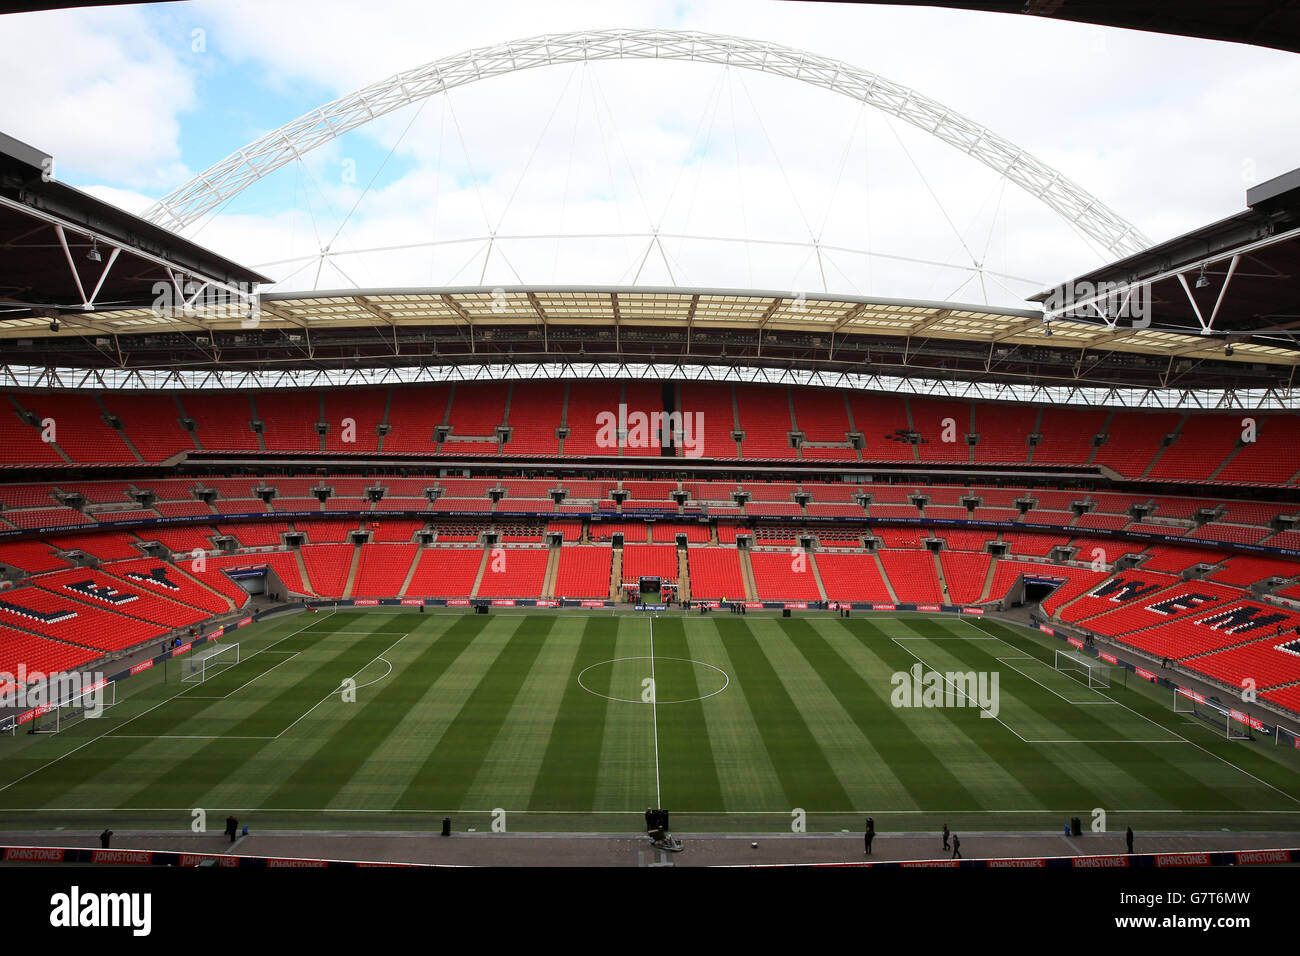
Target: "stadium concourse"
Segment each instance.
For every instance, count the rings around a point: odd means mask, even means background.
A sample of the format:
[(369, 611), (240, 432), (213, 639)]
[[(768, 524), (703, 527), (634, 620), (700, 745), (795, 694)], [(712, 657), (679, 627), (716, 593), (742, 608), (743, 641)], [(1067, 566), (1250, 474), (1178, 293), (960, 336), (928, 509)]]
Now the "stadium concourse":
[[(1295, 416), (1261, 412), (1253, 441), (1243, 441), (1241, 413), (1174, 412), (945, 400), (818, 387), (617, 380), (554, 380), (227, 392), (9, 391), (0, 424), (7, 483), (0, 485), (0, 671), (65, 671), (151, 647), (247, 611), (251, 589), (280, 602), (625, 604), (630, 601), (737, 602), (756, 608), (999, 609), (1041, 600), (1041, 614), (1065, 633), (1094, 635), (1225, 690), (1253, 680), (1260, 708), (1291, 723), (1300, 712), (1300, 470)], [(677, 431), (638, 428), (635, 413), (676, 417)]]

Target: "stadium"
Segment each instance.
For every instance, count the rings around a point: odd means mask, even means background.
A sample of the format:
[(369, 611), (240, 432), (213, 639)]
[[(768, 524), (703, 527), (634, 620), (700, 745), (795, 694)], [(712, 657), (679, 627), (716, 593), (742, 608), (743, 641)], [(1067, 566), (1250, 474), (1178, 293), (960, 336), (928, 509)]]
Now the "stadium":
[[(1294, 330), (1300, 236), (1300, 172), (1202, 185), (1240, 211), (1156, 242), (1062, 172), (925, 94), (818, 51), (705, 31), (655, 28), (512, 35), (392, 75), (252, 139), (135, 215), (59, 180), (41, 146), (0, 134), (0, 354), (4, 355), (0, 425), (0, 837), (7, 862), (94, 862), (111, 847), (141, 863), (370, 862), (634, 866), (817, 863), (1156, 866), (1167, 857), (1209, 865), (1300, 862), (1300, 447)], [(782, 281), (688, 285), (664, 234), (636, 235), (633, 273), (613, 282), (596, 254), (560, 282), (509, 281), (519, 251), (494, 231), (483, 244), (479, 282), (358, 284), (322, 252), (311, 288), (199, 242), (194, 227), (353, 129), (465, 87), (607, 61), (753, 72), (883, 112), (1014, 188), (1102, 255), (1003, 304), (982, 298), (866, 294)], [(1294, 35), (1262, 14), (1250, 25), (1202, 17), (1112, 24), (1295, 50)], [(848, 253), (829, 246), (797, 253), (826, 269)]]

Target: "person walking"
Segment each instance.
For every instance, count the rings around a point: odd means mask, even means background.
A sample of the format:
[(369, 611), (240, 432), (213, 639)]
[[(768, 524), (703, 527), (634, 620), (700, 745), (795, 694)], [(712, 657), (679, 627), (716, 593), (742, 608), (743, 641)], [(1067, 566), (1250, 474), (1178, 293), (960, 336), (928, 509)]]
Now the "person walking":
[(1126, 830), (1126, 835), (1125, 837), (1128, 854), (1132, 854), (1134, 846), (1134, 834), (1130, 825)]
[(960, 847), (960, 838), (954, 834), (952, 836), (952, 846), (953, 850), (952, 859), (957, 859), (961, 858)]
[(113, 833), (110, 829), (106, 828), (100, 835), (101, 847), (107, 849), (110, 847), (110, 843)]
[(945, 823), (942, 829), (942, 849), (947, 852), (950, 848), (950, 832), (947, 824)]

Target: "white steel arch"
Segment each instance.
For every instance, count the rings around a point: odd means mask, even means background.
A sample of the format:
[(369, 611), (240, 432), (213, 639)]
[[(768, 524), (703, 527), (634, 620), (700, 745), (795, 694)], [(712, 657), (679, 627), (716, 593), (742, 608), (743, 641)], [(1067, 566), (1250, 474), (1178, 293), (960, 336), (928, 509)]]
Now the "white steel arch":
[(143, 218), (173, 230), (183, 229), (263, 177), (310, 150), (372, 120), (433, 95), (491, 77), (549, 65), (601, 60), (650, 59), (713, 63), (782, 76), (848, 96), (897, 117), (933, 135), (1014, 182), (1118, 258), (1150, 246), (1146, 236), (1087, 191), (1018, 146), (927, 96), (872, 72), (838, 60), (768, 42), (692, 31), (614, 29), (539, 36), (465, 51), (392, 76), (318, 108), (265, 135), (212, 166), (150, 207)]

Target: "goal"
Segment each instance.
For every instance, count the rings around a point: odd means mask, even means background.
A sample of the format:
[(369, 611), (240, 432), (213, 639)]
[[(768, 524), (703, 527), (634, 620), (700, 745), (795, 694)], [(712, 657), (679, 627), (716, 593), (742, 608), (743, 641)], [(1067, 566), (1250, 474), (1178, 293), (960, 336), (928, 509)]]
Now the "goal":
[(1237, 713), (1217, 702), (1206, 699), (1203, 695), (1178, 686), (1174, 692), (1174, 712), (1193, 716), (1207, 723), (1218, 731), (1222, 731), (1227, 739), (1236, 740), (1254, 740), (1246, 720), (1246, 715)]
[(1054, 670), (1075, 676), (1090, 688), (1110, 688), (1111, 665), (1099, 659), (1075, 651), (1057, 648), (1055, 655)]
[(100, 716), (103, 709), (116, 705), (116, 682), (104, 682), (100, 687), (93, 687), (46, 706), (42, 713), (33, 718), (29, 732), (33, 734), (57, 734), (85, 718), (94, 718)]
[(189, 683), (202, 683), (240, 662), (240, 645), (235, 643), (226, 645), (217, 645), (196, 651), (183, 665), (181, 681)]

